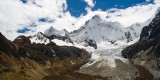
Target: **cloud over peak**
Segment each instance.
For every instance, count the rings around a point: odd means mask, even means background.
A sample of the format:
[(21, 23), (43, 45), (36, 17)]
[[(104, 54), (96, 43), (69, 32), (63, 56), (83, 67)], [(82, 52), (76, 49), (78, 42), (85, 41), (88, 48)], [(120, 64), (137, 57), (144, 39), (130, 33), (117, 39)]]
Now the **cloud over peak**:
[[(93, 7), (95, 7), (97, 2), (94, 0), (82, 0), (89, 5), (84, 7), (86, 13), (87, 14), (83, 15), (82, 14), (78, 17), (73, 16), (69, 10), (68, 11), (68, 6), (71, 4), (67, 4), (67, 0), (3, 0), (1, 1), (0, 2), (0, 32), (1, 32), (7, 37), (12, 40), (18, 35), (22, 34), (29, 35), (33, 34), (40, 31), (42, 32), (51, 26), (55, 27), (55, 28), (60, 30), (65, 28), (66, 29), (69, 31), (71, 31), (77, 29), (82, 26), (85, 22), (95, 15), (98, 14), (100, 14), (102, 18), (103, 19), (107, 21), (117, 21), (121, 23), (127, 27), (133, 23), (140, 22), (142, 22), (149, 18), (154, 14), (156, 10), (159, 5), (158, 3), (160, 2), (159, 0), (154, 0), (155, 4), (148, 4), (144, 5), (144, 4), (137, 5), (130, 7), (122, 9), (115, 8), (103, 10), (104, 11), (100, 10), (102, 9), (92, 10)], [(78, 5), (78, 3), (75, 4)]]
[(94, 7), (95, 6), (95, 2), (92, 1), (94, 0), (85, 0), (83, 1), (87, 2), (90, 7)]

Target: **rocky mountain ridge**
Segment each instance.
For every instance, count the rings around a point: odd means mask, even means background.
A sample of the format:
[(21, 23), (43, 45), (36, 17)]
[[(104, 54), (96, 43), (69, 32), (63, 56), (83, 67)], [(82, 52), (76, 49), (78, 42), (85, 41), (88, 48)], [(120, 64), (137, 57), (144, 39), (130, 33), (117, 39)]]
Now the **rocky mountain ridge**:
[(159, 48), (160, 42), (160, 11), (159, 11), (148, 26), (143, 27), (142, 31), (141, 32), (139, 41), (134, 44), (127, 47), (122, 51), (122, 55), (126, 58), (132, 59), (133, 63), (141, 65), (148, 69), (154, 76), (155, 80), (159, 80), (160, 78), (160, 53), (159, 55), (160, 51), (160, 46)]
[[(98, 44), (102, 41), (109, 42), (110, 44), (114, 44), (116, 45), (120, 44), (119, 41), (126, 43), (130, 42), (140, 37), (140, 32), (143, 27), (148, 25), (150, 23), (151, 19), (146, 21), (147, 22), (141, 23), (136, 23), (127, 28), (123, 27), (124, 26), (117, 22), (107, 22), (101, 19), (99, 15), (94, 15), (90, 20), (86, 21), (86, 23), (81, 27), (77, 30), (71, 31), (73, 32), (69, 32), (66, 30), (61, 30), (61, 31), (54, 29), (56, 28), (51, 27), (44, 32), (43, 35), (45, 35), (50, 41), (56, 39), (61, 40), (67, 43), (72, 43), (73, 45), (76, 44), (80, 44), (84, 46), (90, 46), (95, 48), (96, 50)], [(34, 40), (30, 40), (33, 41), (34, 43)]]
[[(73, 71), (78, 69), (89, 60), (91, 55), (85, 50), (81, 49), (71, 46), (58, 46), (54, 43), (51, 42), (47, 44), (41, 43), (31, 43), (29, 37), (21, 36), (19, 36), (13, 41), (12, 42), (7, 39), (0, 33), (0, 76), (2, 80), (23, 80), (21, 79), (30, 80), (55, 80), (70, 80), (85, 79), (83, 80), (93, 79), (91, 80), (102, 79), (106, 77), (87, 75), (79, 73), (76, 73)], [(76, 77), (77, 75), (81, 75), (81, 77)]]

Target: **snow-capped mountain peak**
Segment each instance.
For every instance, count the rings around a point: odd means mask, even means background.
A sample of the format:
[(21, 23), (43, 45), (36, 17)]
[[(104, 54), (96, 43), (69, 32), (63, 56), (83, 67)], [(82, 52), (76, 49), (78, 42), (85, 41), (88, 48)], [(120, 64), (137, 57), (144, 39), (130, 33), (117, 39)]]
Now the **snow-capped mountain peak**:
[(43, 33), (39, 32), (38, 33), (30, 37), (31, 44), (32, 43), (44, 43), (45, 44), (50, 43), (50, 41)]
[(88, 25), (89, 26), (97, 24), (101, 22), (102, 20), (100, 16), (98, 15), (93, 16), (90, 20), (89, 20), (85, 22), (86, 27)]
[(46, 30), (45, 29), (44, 35), (48, 36), (55, 35), (64, 36), (67, 31), (65, 29), (61, 30), (58, 30), (51, 26), (51, 27)]
[(73, 32), (69, 34), (71, 39), (76, 42), (82, 42), (87, 40), (91, 40), (89, 39), (96, 41), (94, 42), (108, 41), (112, 40), (123, 39), (125, 36), (123, 32), (124, 32), (124, 28), (120, 23), (116, 22), (108, 22), (104, 21), (97, 15), (95, 15), (92, 19), (88, 20), (80, 29), (74, 32), (73, 30)]
[(151, 22), (152, 18), (148, 20), (145, 22), (141, 23), (137, 23), (133, 24), (129, 27), (125, 28), (123, 25), (118, 22), (104, 21), (106, 20), (100, 19), (102, 18), (98, 15), (95, 15), (77, 30), (71, 31), (73, 32), (68, 32), (66, 29), (58, 30), (51, 26), (50, 28), (45, 31), (43, 36), (46, 36), (49, 40), (54, 41), (54, 39), (60, 40), (66, 43), (78, 44), (82, 44), (84, 46), (91, 46), (95, 48), (97, 48), (99, 44), (103, 43), (109, 45), (120, 45), (124, 43), (127, 43), (133, 41), (138, 38), (140, 37), (140, 33), (143, 27), (148, 25)]

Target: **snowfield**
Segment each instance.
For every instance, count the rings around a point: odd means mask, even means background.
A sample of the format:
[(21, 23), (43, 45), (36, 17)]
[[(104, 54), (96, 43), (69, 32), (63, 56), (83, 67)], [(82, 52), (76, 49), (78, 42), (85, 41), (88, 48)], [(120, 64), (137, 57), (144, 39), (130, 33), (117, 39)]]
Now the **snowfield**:
[(116, 67), (115, 60), (116, 59), (118, 59), (124, 62), (124, 63), (128, 60), (124, 58), (123, 58), (121, 54), (121, 52), (123, 49), (124, 48), (127, 46), (132, 44), (136, 42), (136, 40), (137, 42), (139, 38), (135, 39), (134, 41), (127, 43), (123, 42), (119, 42), (119, 45), (115, 45), (108, 42), (104, 42), (98, 43), (98, 49), (91, 50), (86, 48), (86, 49), (92, 53), (92, 54), (91, 58), (89, 62), (80, 68), (82, 68), (87, 67), (99, 61), (103, 61), (102, 60), (106, 61), (105, 63), (112, 68)]

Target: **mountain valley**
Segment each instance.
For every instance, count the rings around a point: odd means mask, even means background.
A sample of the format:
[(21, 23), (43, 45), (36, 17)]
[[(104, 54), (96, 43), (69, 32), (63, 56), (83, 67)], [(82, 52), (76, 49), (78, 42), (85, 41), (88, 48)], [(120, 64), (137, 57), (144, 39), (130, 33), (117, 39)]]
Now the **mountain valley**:
[(142, 23), (135, 23), (128, 27), (124, 27), (123, 25), (118, 22), (105, 21), (98, 15), (93, 16), (92, 18), (87, 21), (77, 30), (71, 31), (73, 32), (68, 32), (66, 29), (58, 30), (53, 27), (52, 26), (43, 32), (39, 32), (36, 34), (28, 36), (21, 35), (12, 41), (8, 40), (1, 32), (0, 35), (0, 79), (3, 80), (160, 80), (160, 10), (158, 9), (154, 17)]

